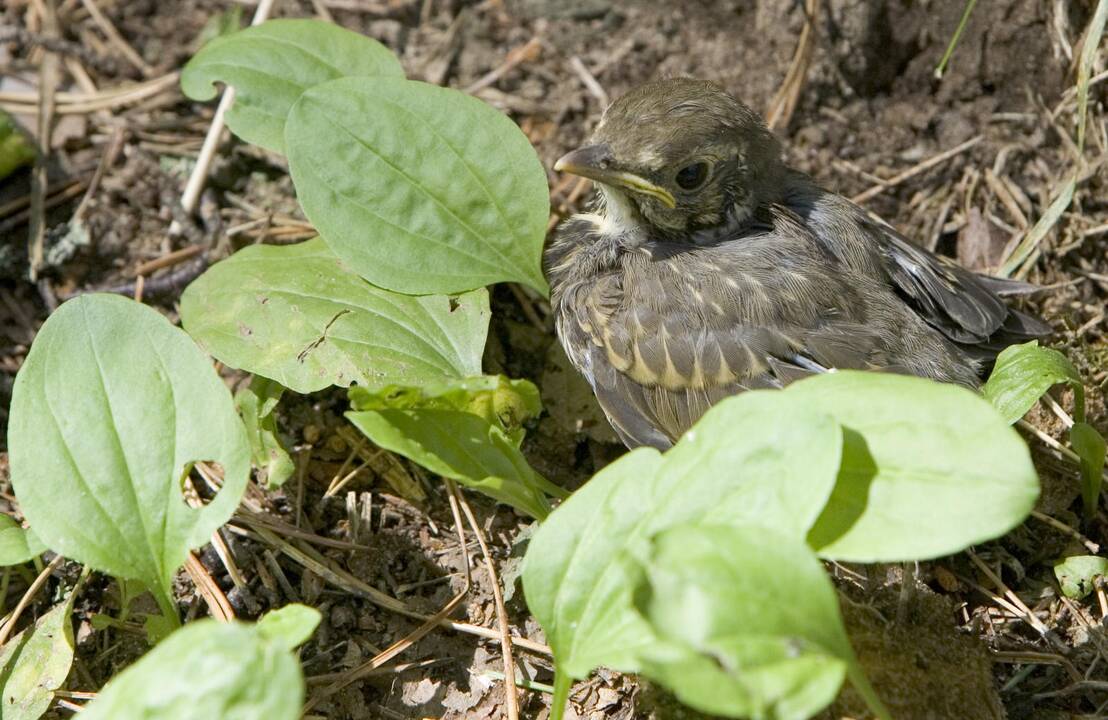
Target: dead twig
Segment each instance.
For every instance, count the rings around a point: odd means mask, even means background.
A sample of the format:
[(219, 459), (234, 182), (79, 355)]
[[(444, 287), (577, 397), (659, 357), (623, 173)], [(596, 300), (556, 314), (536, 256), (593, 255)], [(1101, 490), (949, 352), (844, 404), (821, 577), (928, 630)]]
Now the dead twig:
[(460, 492), (457, 498), (481, 549), (489, 576), (497, 615), (503, 657), (505, 680), (505, 707), (508, 720), (518, 720), (518, 701), (515, 682), (516, 673), (512, 650), (512, 639), (502, 592), (492, 556), (488, 548), (484, 534), (476, 520), (470, 507)]
[[(41, 91), (38, 99), (37, 128), (40, 150), (36, 157), (32, 173), (30, 223), (28, 235), (28, 275), (31, 282), (36, 282), (44, 261), (44, 244), (46, 231), (45, 198), (48, 185), (47, 165), (51, 152), (51, 137), (56, 104), (55, 95), (60, 73), (60, 59), (56, 53), (45, 51), (39, 73), (39, 84)], [(56, 11), (55, 0), (44, 0), (40, 10), (43, 32), (46, 37), (56, 38), (60, 36)]]
[(332, 684), (311, 698), (301, 712), (306, 714), (323, 699), (375, 671), (429, 633), (451, 614), (461, 603), (468, 593), (471, 586), (470, 558), (465, 549), (466, 543), (463, 525), (459, 509), (460, 500), (456, 486), (451, 480), (446, 480), (450, 495), (450, 504), (459, 541), (463, 553), (464, 581), (463, 588), (442, 608), (413, 631), (384, 650), (365, 663), (344, 673)]
[(143, 74), (143, 76), (149, 78), (153, 76), (155, 72), (122, 36), (111, 22), (101, 11), (93, 0), (81, 0), (82, 4), (89, 14), (94, 22), (125, 59)]
[(875, 186), (852, 197), (851, 201), (857, 204), (863, 203), (889, 189), (895, 187), (916, 176), (970, 149), (984, 140), (984, 135), (978, 135), (955, 147), (934, 156), (915, 165), (880, 184)]
[(804, 7), (805, 20), (794, 55), (781, 85), (771, 102), (766, 121), (770, 130), (787, 128), (799, 100), (807, 75), (815, 45), (816, 21), (820, 6), (820, 0), (806, 0)]
[(494, 83), (519, 64), (537, 59), (541, 50), (542, 42), (537, 35), (523, 45), (515, 47), (509, 51), (503, 63), (487, 73), (466, 88), (465, 93), (474, 94)]
[(42, 570), (23, 595), (6, 622), (0, 630), (0, 647), (4, 646), (22, 613), (41, 589), (49, 577), (61, 564), (64, 560), (63, 556), (58, 555)]
[[(234, 87), (228, 87), (224, 91), (200, 151), (195, 165), (187, 181), (181, 199), (181, 205), (187, 214), (191, 214), (195, 211), (203, 189), (211, 163), (214, 158), (225, 123), (225, 114), (234, 102), (235, 92)], [(250, 25), (258, 25), (267, 19), (272, 7), (274, 0), (260, 0)], [(177, 229), (175, 222), (170, 229), (172, 235)]]

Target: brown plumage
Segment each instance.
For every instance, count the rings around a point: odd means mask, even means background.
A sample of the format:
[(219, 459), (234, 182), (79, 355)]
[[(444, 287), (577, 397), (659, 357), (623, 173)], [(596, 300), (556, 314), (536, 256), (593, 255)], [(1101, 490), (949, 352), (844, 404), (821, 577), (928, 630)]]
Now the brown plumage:
[(716, 401), (745, 389), (780, 387), (809, 374), (837, 368), (885, 370), (976, 386), (981, 372), (1005, 345), (1049, 333), (1047, 325), (1006, 305), (1001, 296), (1027, 290), (1027, 285), (977, 275), (911, 244), (894, 229), (874, 221), (852, 203), (782, 164), (778, 143), (754, 113), (711, 82), (673, 78), (643, 85), (619, 99), (607, 110), (589, 145), (564, 156), (555, 167), (596, 180), (599, 190), (597, 211), (567, 219), (547, 247), (544, 258), (559, 337), (571, 361), (588, 379), (614, 428), (628, 446), (668, 447)]

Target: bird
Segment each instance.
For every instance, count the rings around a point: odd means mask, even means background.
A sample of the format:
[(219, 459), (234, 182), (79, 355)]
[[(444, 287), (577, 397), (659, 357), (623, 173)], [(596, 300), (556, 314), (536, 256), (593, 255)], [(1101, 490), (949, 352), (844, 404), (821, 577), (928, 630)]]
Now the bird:
[(1052, 328), (1040, 319), (1009, 306), (1005, 298), (1029, 292), (1034, 285), (977, 274), (916, 245), (839, 194), (821, 187), (809, 176), (786, 165), (781, 144), (756, 113), (712, 81), (680, 77), (646, 82), (608, 105), (587, 144), (559, 158), (553, 169), (593, 180), (597, 192), (591, 209), (566, 219), (545, 243), (542, 258), (557, 335), (572, 365), (586, 378), (614, 430), (628, 447), (670, 448), (714, 403), (745, 390), (781, 388), (806, 376), (843, 369), (871, 370), (914, 375), (975, 388), (1000, 351), (1009, 345), (1048, 335)]

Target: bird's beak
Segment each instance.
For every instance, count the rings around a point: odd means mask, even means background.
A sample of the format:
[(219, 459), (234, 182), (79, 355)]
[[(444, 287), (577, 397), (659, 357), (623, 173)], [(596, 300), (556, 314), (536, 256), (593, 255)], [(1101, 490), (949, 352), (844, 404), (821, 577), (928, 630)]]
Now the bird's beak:
[(572, 151), (560, 158), (554, 165), (554, 171), (566, 172), (590, 179), (597, 182), (619, 187), (655, 198), (672, 210), (676, 205), (675, 199), (669, 191), (633, 173), (612, 168), (613, 157), (610, 147), (606, 144), (596, 144), (582, 147)]

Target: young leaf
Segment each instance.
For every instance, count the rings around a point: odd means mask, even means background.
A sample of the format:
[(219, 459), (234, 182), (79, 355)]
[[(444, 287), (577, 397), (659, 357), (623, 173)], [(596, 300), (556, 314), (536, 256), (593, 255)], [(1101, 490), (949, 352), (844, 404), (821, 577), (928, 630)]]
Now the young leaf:
[(545, 518), (551, 510), (541, 490), (549, 484), (535, 473), (516, 446), (499, 427), (473, 413), (447, 409), (418, 408), (406, 410), (385, 409), (346, 413), (347, 418), (378, 446), (405, 456), (435, 473), (473, 488), (539, 519)]
[(9, 516), (0, 514), (0, 566), (6, 566), (20, 564), (29, 560), (39, 555), (47, 549), (46, 547), (29, 528), (25, 529)]
[(307, 393), (333, 385), (345, 386), (355, 383), (375, 388), (390, 385), (417, 385), (446, 378), (479, 375), (489, 319), (488, 294), (482, 289), (453, 298), (442, 296), (413, 297), (391, 293), (371, 285), (353, 273), (318, 238), (294, 246), (249, 246), (209, 269), (186, 289), (181, 300), (182, 323), (199, 344), (225, 364), (273, 379), (296, 392)]
[(259, 481), (263, 480), (270, 489), (280, 487), (294, 471), (295, 465), (280, 440), (273, 411), (285, 387), (262, 376), (254, 376), (248, 386), (241, 389), (235, 394), (235, 406), (245, 426), (250, 444), (253, 464), (259, 469)]
[(1106, 443), (1104, 437), (1092, 426), (1083, 422), (1076, 422), (1070, 430), (1070, 441), (1074, 451), (1079, 456), (1082, 481), (1082, 494), (1085, 519), (1090, 519), (1095, 515), (1101, 490), (1106, 457)]
[(335, 80), (310, 89), (297, 101), (288, 117), (285, 133), (291, 175), (304, 211), (330, 247), (354, 271), (380, 287), (411, 294), (459, 292), (502, 281), (518, 281), (547, 292), (539, 263), (550, 209), (545, 172), (526, 136), (504, 114), (462, 92), (408, 80), (358, 77)]
[(634, 577), (623, 557), (646, 560), (651, 536), (677, 524), (695, 522), (731, 525), (754, 522), (771, 526), (789, 537), (802, 541), (827, 501), (839, 467), (842, 438), (841, 428), (827, 415), (788, 401), (782, 392), (760, 391), (744, 393), (715, 405), (665, 456), (646, 448), (634, 450), (602, 470), (549, 516), (532, 539), (524, 561), (523, 582), (528, 606), (544, 628), (561, 674), (582, 678), (599, 665), (627, 671), (640, 670), (640, 651), (655, 642), (653, 634), (631, 604)]
[(857, 663), (840, 618), (836, 593), (819, 560), (800, 539), (760, 525), (732, 526), (685, 524), (667, 530), (653, 538), (635, 595), (635, 604), (661, 642), (642, 651), (642, 673), (672, 690), (682, 702), (703, 712), (730, 717), (808, 719), (831, 702), (837, 695), (848, 668)]
[(69, 673), (74, 653), (74, 639), (70, 618), (74, 596), (71, 592), (68, 600), (56, 606), (37, 620), (35, 624), (9, 640), (0, 650), (0, 713), (4, 720), (35, 720), (43, 715), (52, 703), (55, 691), (62, 687)]
[(291, 604), (267, 613), (258, 620), (257, 629), (262, 637), (291, 651), (308, 640), (319, 624), (322, 617), (318, 609), (300, 604)]
[[(298, 610), (291, 626), (277, 633), (274, 620), (253, 625), (236, 622), (222, 623), (207, 619), (194, 622), (177, 631), (138, 661), (113, 678), (81, 714), (82, 720), (116, 720), (120, 718), (147, 718), (161, 720), (210, 720), (214, 718), (234, 718), (238, 720), (295, 720), (300, 717), (305, 687), (299, 663), (290, 650), (293, 639), (301, 640), (309, 634), (318, 620), (318, 612)], [(275, 613), (283, 626), (288, 618), (288, 607)]]
[(396, 57), (377, 41), (326, 22), (298, 19), (279, 19), (211, 40), (187, 64), (181, 74), (182, 89), (186, 96), (199, 101), (211, 100), (217, 94), (216, 81), (235, 88), (235, 101), (226, 115), (227, 126), (243, 139), (279, 153), (284, 153), (284, 126), (290, 109), (305, 90), (321, 83), (347, 76), (377, 76), (403, 78), (404, 73)]
[(408, 409), (422, 408), (460, 410), (472, 413), (494, 424), (508, 436), (516, 447), (520, 446), (525, 434), (522, 424), (538, 415), (542, 409), (539, 391), (529, 380), (511, 379), (501, 375), (442, 380), (417, 387), (392, 386), (374, 390), (359, 386), (352, 387), (348, 394), (353, 410)]
[(1096, 578), (1108, 574), (1108, 559), (1097, 556), (1070, 556), (1054, 566), (1054, 571), (1064, 595), (1073, 599), (1082, 599), (1094, 590)]
[(829, 414), (845, 427), (842, 467), (829, 503), (807, 539), (823, 558), (857, 562), (889, 562), (931, 558), (957, 552), (970, 545), (1002, 535), (1025, 519), (1039, 494), (1039, 482), (1025, 443), (988, 402), (966, 388), (903, 375), (844, 371), (811, 377), (790, 386), (782, 394), (812, 410)]
[[(65, 302), (43, 325), (14, 384), (8, 439), (12, 484), (26, 518), (47, 547), (92, 567), (120, 577), (142, 580), (162, 602), (168, 597), (171, 581), (189, 549), (203, 544), (237, 507), (249, 475), (249, 445), (226, 386), (193, 341), (153, 309), (120, 296), (90, 294)], [(225, 475), (222, 489), (204, 509), (189, 508), (182, 497), (182, 475), (198, 459), (220, 463)]]
[(984, 395), (1000, 412), (1010, 424), (1022, 418), (1047, 390), (1054, 385), (1063, 382), (1070, 384), (1075, 394), (1075, 416), (1079, 422), (1084, 421), (1084, 389), (1080, 376), (1067, 358), (1056, 350), (1040, 347), (1037, 340), (1023, 344), (1011, 346), (1002, 351), (998, 357), (994, 368), (982, 391)]

